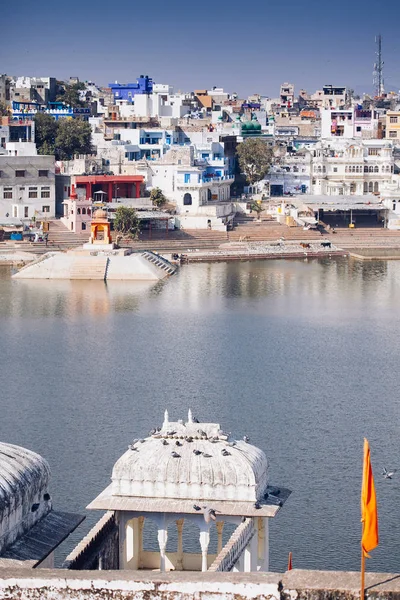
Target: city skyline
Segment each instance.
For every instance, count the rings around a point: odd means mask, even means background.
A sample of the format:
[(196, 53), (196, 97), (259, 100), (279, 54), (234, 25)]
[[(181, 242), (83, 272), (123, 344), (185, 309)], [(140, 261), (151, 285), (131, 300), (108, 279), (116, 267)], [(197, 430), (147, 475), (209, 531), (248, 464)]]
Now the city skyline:
[(116, 80), (121, 82), (134, 81), (141, 74), (147, 74), (160, 83), (171, 83), (177, 90), (189, 91), (217, 86), (244, 96), (256, 92), (272, 97), (278, 96), (280, 83), (293, 82), (297, 91), (302, 87), (311, 93), (326, 84), (350, 86), (359, 94), (373, 92), (372, 74), (375, 57), (375, 35), (382, 33), (385, 68), (385, 90), (400, 89), (400, 78), (396, 72), (395, 56), (400, 48), (390, 7), (376, 18), (371, 0), (364, 4), (362, 14), (358, 6), (341, 2), (324, 9), (314, 0), (305, 7), (290, 0), (285, 6), (270, 4), (247, 11), (236, 1), (220, 3), (207, 15), (179, 0), (172, 0), (168, 4), (157, 1), (150, 6), (122, 0), (114, 11), (104, 4), (84, 6), (73, 0), (66, 15), (59, 6), (44, 0), (40, 13), (32, 13), (25, 22), (20, 19), (21, 9), (29, 4), (24, 0), (16, 6), (6, 6), (6, 21), (13, 23), (19, 17), (18, 32), (20, 42), (16, 45), (13, 27), (5, 28), (0, 59), (1, 71), (12, 75), (55, 76), (62, 80), (76, 75), (82, 80), (91, 80), (102, 86)]

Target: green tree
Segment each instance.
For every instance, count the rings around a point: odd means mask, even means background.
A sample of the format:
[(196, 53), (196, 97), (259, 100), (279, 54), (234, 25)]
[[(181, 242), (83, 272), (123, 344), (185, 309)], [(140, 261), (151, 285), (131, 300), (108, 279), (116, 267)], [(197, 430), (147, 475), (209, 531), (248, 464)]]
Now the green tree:
[(248, 138), (238, 146), (237, 153), (240, 167), (250, 185), (252, 185), (261, 180), (265, 176), (269, 169), (272, 161), (272, 151), (262, 139)]
[(158, 207), (162, 207), (167, 201), (167, 199), (160, 188), (156, 187), (151, 190), (150, 197), (152, 201), (153, 205), (154, 205)]
[(9, 107), (4, 102), (0, 101), (0, 116), (9, 116), (10, 114)]
[(38, 154), (45, 155), (53, 155), (55, 152), (55, 143), (58, 127), (58, 123), (51, 115), (44, 113), (37, 113), (34, 118), (35, 126), (35, 138)]
[(85, 84), (81, 82), (74, 84), (70, 85), (65, 83), (59, 85), (59, 92), (56, 97), (56, 101), (61, 102), (73, 108), (78, 108), (85, 107), (86, 103), (80, 99), (79, 91), (85, 89)]
[(128, 235), (134, 239), (137, 239), (140, 232), (140, 221), (134, 208), (123, 206), (119, 206), (115, 212), (114, 227), (118, 232), (124, 235)]
[(55, 154), (57, 160), (71, 160), (75, 154), (89, 154), (92, 152), (91, 141), (91, 128), (88, 122), (83, 121), (79, 119), (62, 119), (57, 122), (57, 133), (55, 139)]

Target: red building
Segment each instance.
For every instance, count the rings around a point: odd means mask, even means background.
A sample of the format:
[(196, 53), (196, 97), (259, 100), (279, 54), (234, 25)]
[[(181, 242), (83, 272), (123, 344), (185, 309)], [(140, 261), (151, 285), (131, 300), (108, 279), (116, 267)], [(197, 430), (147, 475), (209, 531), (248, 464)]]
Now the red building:
[[(75, 176), (75, 184), (76, 188), (86, 189), (86, 199), (90, 198), (110, 202), (114, 199), (121, 198), (140, 198), (140, 185), (144, 182), (144, 177), (140, 175), (91, 175), (89, 176)], [(96, 192), (103, 192), (99, 194), (95, 197)]]

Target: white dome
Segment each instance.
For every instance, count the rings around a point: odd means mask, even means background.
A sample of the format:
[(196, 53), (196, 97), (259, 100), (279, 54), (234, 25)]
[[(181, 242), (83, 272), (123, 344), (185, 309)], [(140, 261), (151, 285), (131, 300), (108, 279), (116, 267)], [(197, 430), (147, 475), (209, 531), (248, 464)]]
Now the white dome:
[(4, 514), (12, 512), (15, 506), (26, 504), (26, 500), (36, 497), (39, 491), (46, 490), (49, 481), (50, 473), (50, 469), (47, 461), (37, 454), (25, 448), (10, 444), (0, 442), (0, 522)]
[[(135, 442), (131, 447), (115, 464), (112, 473), (112, 494), (117, 496), (164, 498), (174, 499), (209, 500), (254, 501), (259, 500), (263, 495), (267, 486), (267, 473), (268, 465), (266, 456), (260, 449), (244, 441), (236, 441), (222, 432), (219, 425), (214, 423), (193, 423), (190, 413), (188, 423), (179, 422), (169, 423), (167, 414), (162, 428), (150, 437)], [(178, 457), (173, 457), (172, 452), (178, 453)]]

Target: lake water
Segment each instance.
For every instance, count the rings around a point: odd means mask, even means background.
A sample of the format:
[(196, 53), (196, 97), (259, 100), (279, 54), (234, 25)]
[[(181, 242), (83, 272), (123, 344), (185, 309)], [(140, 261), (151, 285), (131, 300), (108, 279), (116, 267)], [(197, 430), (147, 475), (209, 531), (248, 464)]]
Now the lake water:
[[(400, 523), (398, 508), (400, 473), (388, 482), (380, 474), (383, 466), (398, 468), (399, 452), (400, 263), (325, 259), (320, 261), (271, 261), (183, 266), (170, 280), (157, 284), (11, 280), (8, 269), (0, 270), (1, 394), (0, 440), (32, 448), (47, 458), (52, 468), (52, 493), (56, 509), (80, 512), (109, 482), (112, 466), (133, 438), (144, 436), (153, 426), (161, 425), (166, 407), (172, 419), (186, 418), (189, 406), (202, 421), (218, 421), (222, 427), (240, 437), (247, 434), (270, 458), (270, 482), (294, 490), (290, 499), (270, 526), (271, 570), (285, 570), (288, 553), (292, 551), (295, 568), (359, 569), (360, 500), (363, 436), (370, 441), (378, 498), (381, 543), (366, 566), (369, 570), (398, 572)], [(87, 511), (88, 518), (63, 547), (64, 556), (100, 515)]]

